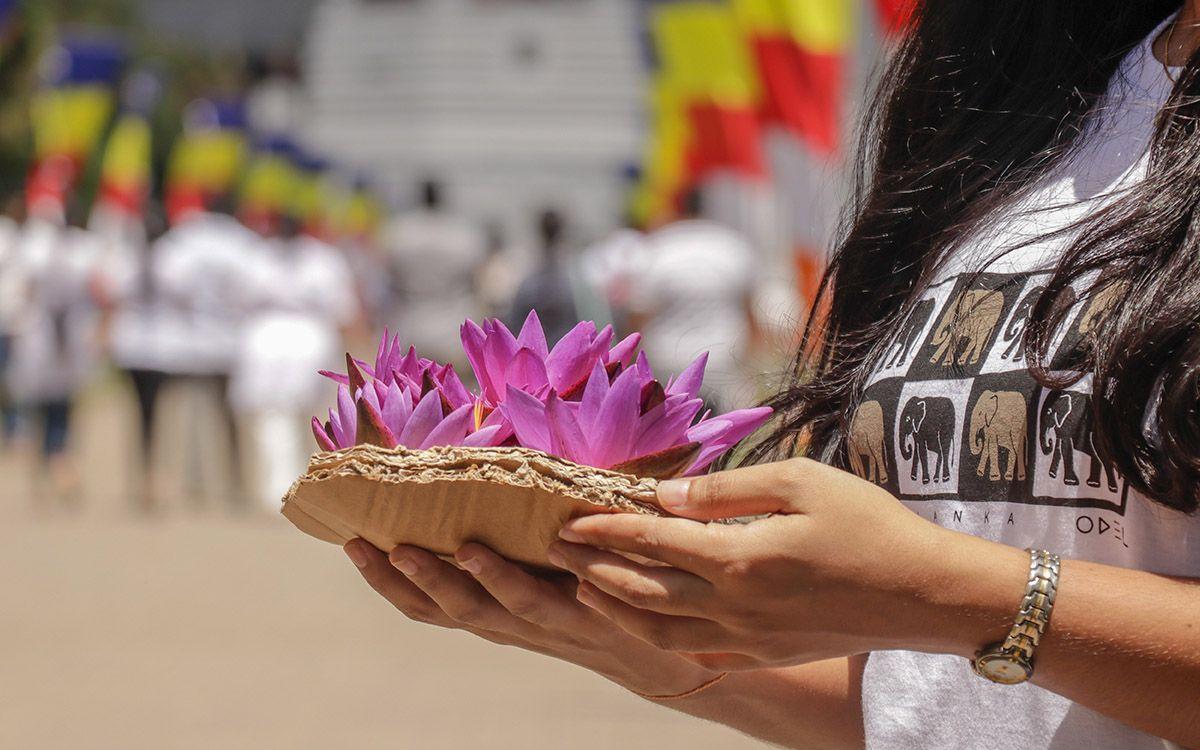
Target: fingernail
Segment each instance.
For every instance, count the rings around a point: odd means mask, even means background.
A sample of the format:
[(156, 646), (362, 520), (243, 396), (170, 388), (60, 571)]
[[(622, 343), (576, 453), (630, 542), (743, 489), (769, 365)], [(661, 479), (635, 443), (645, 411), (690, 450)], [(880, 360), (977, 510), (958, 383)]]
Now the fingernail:
[(363, 570), (368, 564), (368, 559), (364, 552), (359, 546), (357, 542), (352, 542), (344, 546), (344, 551), (356, 567)]
[(552, 544), (547, 551), (547, 557), (550, 563), (560, 568), (566, 568), (566, 562), (565, 558), (557, 544)]
[(682, 508), (687, 504), (690, 480), (668, 480), (660, 482), (657, 486), (657, 497), (662, 506), (668, 508)]
[(482, 567), (477, 558), (468, 558), (467, 559), (459, 560), (461, 567), (473, 575), (478, 575), (480, 572)]
[(392, 561), (393, 566), (402, 573), (407, 576), (414, 576), (418, 571), (418, 565), (411, 559), (407, 557), (400, 557)]
[(575, 543), (583, 543), (584, 541), (583, 537), (569, 527), (563, 527), (559, 533), (559, 537), (564, 540)]

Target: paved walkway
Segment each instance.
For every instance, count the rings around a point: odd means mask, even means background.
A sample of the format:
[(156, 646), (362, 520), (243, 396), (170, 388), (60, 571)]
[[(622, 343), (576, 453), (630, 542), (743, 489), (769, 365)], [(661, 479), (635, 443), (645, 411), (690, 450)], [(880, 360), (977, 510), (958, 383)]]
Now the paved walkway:
[(301, 535), (280, 519), (266, 515), (233, 516), (217, 501), (200, 508), (177, 502), (149, 520), (130, 514), (127, 488), (133, 462), (130, 404), (124, 393), (110, 384), (94, 392), (80, 413), (78, 446), (88, 487), (75, 512), (32, 503), (29, 460), (12, 452), (0, 454), (0, 718), (0, 748), (340, 748), (363, 746), (406, 748), (726, 749), (760, 747), (731, 731), (684, 717), (640, 701), (602, 680), (551, 660), (408, 622), (366, 587), (339, 550)]

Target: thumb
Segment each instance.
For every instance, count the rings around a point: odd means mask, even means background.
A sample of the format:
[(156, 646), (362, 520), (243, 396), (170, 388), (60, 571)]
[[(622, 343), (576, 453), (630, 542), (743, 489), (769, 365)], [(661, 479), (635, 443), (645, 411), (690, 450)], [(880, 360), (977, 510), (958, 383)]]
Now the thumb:
[(665, 510), (677, 515), (698, 520), (713, 520), (780, 512), (797, 512), (807, 477), (820, 465), (806, 459), (793, 459), (788, 461), (735, 469), (692, 478), (662, 481), (657, 486), (658, 501)]

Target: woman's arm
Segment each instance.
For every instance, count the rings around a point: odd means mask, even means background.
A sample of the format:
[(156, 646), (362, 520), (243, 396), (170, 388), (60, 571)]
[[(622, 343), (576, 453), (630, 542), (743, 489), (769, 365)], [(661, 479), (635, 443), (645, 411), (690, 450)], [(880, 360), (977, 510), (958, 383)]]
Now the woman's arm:
[[(464, 571), (419, 548), (399, 547), (388, 557), (360, 539), (348, 543), (345, 550), (367, 582), (406, 616), (429, 624), (468, 631), (488, 640), (548, 655), (589, 669), (636, 693), (647, 695), (678, 695), (710, 681), (718, 674), (677, 655), (654, 647), (616, 627), (609, 620), (577, 602), (573, 577), (555, 583), (533, 576), (478, 544), (466, 545), (456, 556)], [(691, 715), (724, 724), (753, 736), (791, 748), (857, 749), (863, 745), (860, 694), (862, 659), (840, 659), (806, 665), (733, 674), (691, 697), (654, 702)]]
[[(550, 555), (581, 579), (579, 598), (651, 644), (681, 653), (712, 669), (760, 669), (882, 649), (902, 649), (971, 657), (983, 646), (1003, 639), (1015, 620), (1028, 575), (1029, 556), (1022, 550), (944, 529), (912, 513), (885, 491), (846, 473), (804, 459), (660, 485), (660, 502), (675, 512), (697, 520), (774, 513), (748, 524), (700, 524), (684, 519), (659, 519), (628, 514), (582, 518), (568, 523)], [(1056, 602), (1048, 630), (1036, 655), (1035, 683), (1105, 715), (1186, 746), (1200, 746), (1200, 583), (1073, 560), (1064, 561)], [(610, 550), (660, 561), (671, 567), (642, 566)]]
[(861, 696), (861, 683), (866, 656), (858, 656), (822, 661), (800, 666), (731, 673), (717, 685), (690, 698), (662, 704), (687, 714), (722, 724), (784, 747), (811, 750), (827, 750), (864, 747)]

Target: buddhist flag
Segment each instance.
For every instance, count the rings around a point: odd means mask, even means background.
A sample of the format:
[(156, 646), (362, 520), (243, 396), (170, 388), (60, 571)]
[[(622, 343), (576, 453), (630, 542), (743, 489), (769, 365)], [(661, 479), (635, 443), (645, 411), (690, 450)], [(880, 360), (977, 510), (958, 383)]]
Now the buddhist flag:
[(257, 143), (241, 186), (239, 198), (239, 216), (245, 224), (265, 235), (276, 232), (281, 219), (288, 213), (290, 199), (299, 188), (300, 174), (296, 165), (299, 149), (295, 142), (285, 136), (271, 136), (262, 139)]
[(766, 121), (782, 125), (803, 139), (819, 154), (832, 154), (838, 150), (843, 102), (843, 77), (853, 29), (854, 9), (851, 0), (733, 0), (735, 11), (756, 60), (763, 90), (760, 111)]
[(288, 213), (299, 222), (302, 231), (314, 237), (325, 240), (331, 239), (334, 229), (334, 220), (330, 209), (337, 202), (338, 186), (331, 175), (329, 161), (301, 150), (294, 159), (297, 170), (297, 180), (288, 202)]
[(121, 104), (122, 108), (105, 146), (101, 167), (98, 206), (117, 214), (132, 217), (140, 217), (150, 189), (152, 161), (150, 117), (160, 100), (161, 84), (157, 77), (146, 71), (139, 71), (130, 76), (123, 87)]
[(115, 104), (114, 87), (125, 59), (121, 45), (113, 40), (88, 38), (65, 41), (47, 52), (42, 64), (45, 75), (42, 88), (33, 96), (31, 114), (34, 143), (34, 165), (27, 184), (28, 205), (36, 212), (61, 213), (67, 196), (94, 152), (110, 120)]
[(757, 112), (758, 90), (754, 67), (731, 8), (724, 3), (691, 0), (658, 4), (650, 12), (650, 34), (655, 62), (648, 107), (652, 125), (643, 162), (642, 179), (631, 200), (631, 213), (643, 224), (673, 215), (679, 196), (714, 171), (728, 170), (757, 180), (766, 174)]
[(690, 1), (661, 5), (653, 10), (652, 28), (659, 64), (659, 72), (687, 116), (691, 130), (687, 151), (688, 176), (696, 181), (717, 169), (728, 169), (746, 176), (761, 178), (766, 174), (756, 111), (758, 92), (755, 71), (731, 8), (724, 3)]
[(692, 129), (683, 104), (681, 95), (671, 80), (660, 76), (653, 86), (649, 97), (652, 127), (644, 158), (641, 179), (635, 190), (631, 203), (631, 213), (639, 224), (646, 225), (661, 217), (669, 216), (674, 212), (676, 201), (691, 180), (688, 161), (688, 146), (692, 137)]
[(234, 190), (245, 160), (246, 144), (244, 111), (239, 102), (202, 99), (191, 102), (184, 112), (184, 130), (173, 147), (167, 171), (166, 200), (168, 215), (173, 223), (194, 211), (203, 210), (211, 198), (230, 193)]
[(366, 179), (360, 179), (353, 184), (341, 205), (338, 232), (344, 237), (356, 243), (369, 246), (374, 244), (384, 217), (384, 206)]

